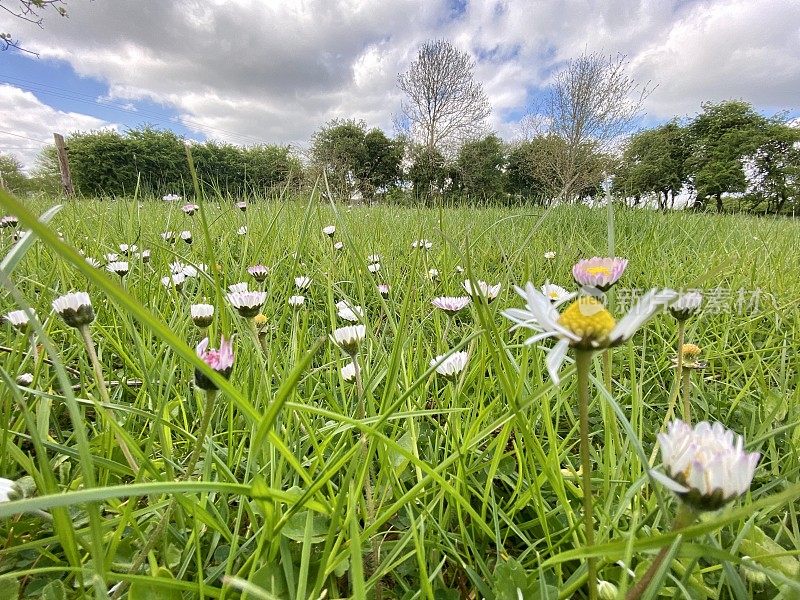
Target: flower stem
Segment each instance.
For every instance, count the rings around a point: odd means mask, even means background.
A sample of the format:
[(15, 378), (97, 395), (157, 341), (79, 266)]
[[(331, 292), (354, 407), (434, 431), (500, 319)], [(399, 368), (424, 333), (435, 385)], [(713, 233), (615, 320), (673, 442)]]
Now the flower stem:
[(690, 390), (691, 388), (690, 383), (691, 369), (684, 369), (682, 375), (681, 388), (683, 408), (683, 419), (687, 424), (691, 424), (691, 405)]
[[(582, 475), (582, 491), (584, 515), (584, 528), (585, 542), (587, 546), (594, 546), (594, 527), (590, 453), (589, 452), (589, 425), (588, 421), (589, 401), (589, 380), (592, 352), (587, 350), (576, 350), (576, 365), (578, 381), (578, 386), (580, 421), (580, 452)], [(597, 583), (595, 558), (589, 557), (587, 561), (588, 573), (587, 584), (589, 592), (589, 598), (593, 600), (597, 599)]]
[[(643, 576), (625, 596), (625, 600), (637, 600), (644, 594), (662, 563), (669, 552), (671, 546), (667, 545), (662, 548), (651, 565)], [(673, 522), (672, 531), (678, 531), (692, 524), (697, 516), (697, 512), (686, 504), (681, 504), (680, 508)]]

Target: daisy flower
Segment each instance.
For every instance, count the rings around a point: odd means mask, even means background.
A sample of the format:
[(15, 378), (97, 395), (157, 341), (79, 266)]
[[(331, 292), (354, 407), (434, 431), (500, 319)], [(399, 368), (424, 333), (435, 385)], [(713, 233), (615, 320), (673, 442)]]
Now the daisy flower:
[(259, 265), (250, 266), (247, 270), (250, 275), (259, 283), (263, 282), (267, 277), (269, 273), (268, 267), (259, 264)]
[[(232, 340), (222, 336), (219, 349), (208, 348), (209, 344), (209, 338), (205, 338), (200, 342), (196, 348), (197, 355), (212, 369), (227, 379), (230, 375), (232, 371), (234, 360), (234, 356), (232, 346)], [(216, 385), (202, 373), (198, 370), (195, 370), (195, 384), (201, 389), (208, 391), (217, 389)]]
[(336, 241), (333, 246), (334, 250), (340, 251), (341, 250), (344, 248), (344, 243), (340, 241)]
[(244, 292), (248, 291), (248, 282), (241, 282), (233, 284), (228, 286), (229, 293), (235, 293)]
[(115, 261), (110, 263), (105, 267), (108, 271), (117, 275), (123, 277), (128, 274), (129, 270), (129, 266), (128, 262), (122, 261)]
[(340, 373), (343, 380), (348, 383), (352, 383), (356, 380), (357, 366), (355, 361), (350, 361), (340, 369)]
[(376, 288), (378, 292), (381, 296), (386, 297), (389, 295), (390, 287), (388, 284), (379, 284)]
[(232, 292), (227, 295), (228, 300), (241, 316), (245, 318), (254, 318), (259, 312), (266, 299), (267, 293), (263, 291), (244, 291), (242, 292)]
[(545, 283), (541, 288), (541, 292), (551, 300), (554, 304), (558, 305), (572, 298), (574, 296), (564, 288), (555, 284), (549, 283)]
[(416, 240), (410, 245), (414, 249), (419, 249), (430, 250), (432, 247), (432, 242), (426, 239), (422, 239), (420, 240)]
[(362, 306), (352, 306), (343, 300), (336, 303), (337, 313), (339, 317), (347, 321), (356, 322), (363, 320), (364, 315)]
[(627, 266), (629, 260), (617, 257), (612, 258), (594, 257), (593, 258), (581, 260), (573, 266), (572, 273), (575, 280), (581, 287), (592, 287), (604, 292), (611, 288), (621, 277)]
[(238, 201), (240, 202), (236, 202), (235, 207), (239, 209), (239, 210), (243, 212), (246, 211), (247, 207), (247, 202), (243, 201)]
[(95, 316), (89, 295), (85, 292), (72, 292), (55, 299), (52, 304), (53, 308), (64, 320), (69, 326), (77, 328), (87, 325), (93, 321)]
[(173, 231), (166, 231), (162, 233), (161, 232), (161, 236), (164, 241), (170, 243), (174, 243), (175, 241), (175, 232)]
[(548, 260), (551, 260), (555, 259), (556, 255), (556, 253), (552, 251), (549, 251), (544, 253), (544, 258)]
[(207, 328), (212, 323), (214, 314), (214, 306), (210, 304), (200, 303), (198, 304), (192, 304), (190, 307), (190, 313), (194, 324), (199, 328)]
[(442, 310), (451, 316), (456, 314), (465, 308), (471, 301), (471, 297), (450, 297), (445, 296), (434, 298), (432, 301), (433, 306)]
[(468, 360), (468, 353), (464, 351), (460, 351), (448, 355), (446, 354), (437, 356), (430, 361), (430, 366), (435, 368), (437, 373), (450, 380), (455, 380), (465, 368)]
[(5, 320), (14, 328), (21, 332), (25, 332), (29, 328), (30, 320), (29, 313), (24, 310), (15, 310), (5, 314)]
[(472, 282), (469, 280), (464, 280), (463, 286), (467, 294), (472, 297), (478, 295), (486, 298), (488, 302), (490, 302), (496, 299), (501, 289), (501, 284), (491, 285), (484, 281), (480, 280), (476, 281), (476, 288), (478, 289), (473, 288)]
[(680, 321), (684, 321), (698, 312), (702, 304), (703, 298), (702, 294), (697, 291), (691, 291), (680, 296), (677, 301), (670, 305), (669, 310), (673, 317)]
[(237, 233), (238, 235), (243, 236), (247, 234), (248, 230), (247, 226), (242, 226), (238, 228)]
[(185, 230), (180, 233), (180, 237), (184, 242), (188, 244), (192, 244), (193, 240), (193, 237), (191, 231), (187, 230)]
[(366, 327), (362, 324), (336, 328), (331, 335), (331, 340), (345, 352), (353, 357), (356, 354), (360, 345), (364, 340), (366, 336)]
[(288, 304), (293, 308), (298, 308), (303, 305), (305, 301), (305, 297), (301, 295), (294, 295), (289, 297)]
[(307, 289), (312, 283), (312, 279), (306, 276), (297, 276), (294, 281), (297, 288), (301, 290)]
[(20, 491), (15, 481), (8, 479), (0, 478), (0, 502), (7, 502), (15, 499), (20, 496)]
[(333, 225), (329, 225), (322, 228), (322, 233), (327, 236), (329, 237), (333, 237), (336, 231), (336, 227)]
[(381, 267), (380, 263), (372, 263), (374, 264), (369, 264), (367, 268), (370, 273), (375, 274), (379, 272), (381, 268)]
[(749, 490), (760, 456), (758, 452), (744, 452), (744, 439), (719, 423), (700, 422), (693, 427), (680, 420), (674, 420), (668, 426), (667, 431), (658, 435), (658, 442), (666, 474), (651, 470), (651, 477), (675, 493), (686, 503), (698, 510), (716, 510)]
[(182, 210), (186, 215), (191, 216), (195, 214), (195, 212), (199, 210), (199, 205), (191, 203), (189, 203), (182, 206)]
[(677, 294), (671, 290), (652, 290), (645, 294), (626, 316), (617, 322), (596, 298), (582, 295), (559, 314), (549, 299), (529, 282), (524, 289), (517, 287), (516, 291), (526, 302), (525, 310), (513, 308), (503, 311), (503, 315), (515, 323), (513, 328), (526, 328), (534, 330), (536, 334), (524, 342), (529, 345), (554, 336), (558, 341), (548, 353), (546, 363), (550, 375), (556, 385), (560, 382), (559, 371), (570, 347), (582, 350), (598, 350), (619, 345), (626, 341), (660, 309), (675, 300)]

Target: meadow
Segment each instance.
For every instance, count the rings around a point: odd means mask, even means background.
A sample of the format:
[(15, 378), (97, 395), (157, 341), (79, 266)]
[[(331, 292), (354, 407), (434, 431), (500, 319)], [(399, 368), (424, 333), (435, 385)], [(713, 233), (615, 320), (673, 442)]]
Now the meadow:
[[(26, 336), (6, 323), (0, 329), (0, 477), (15, 482), (15, 497), (0, 504), (0, 596), (33, 598), (114, 597), (143, 598), (581, 598), (593, 596), (588, 566), (593, 561), (602, 598), (626, 597), (664, 548), (662, 563), (642, 597), (709, 598), (797, 598), (800, 591), (800, 405), (798, 350), (800, 346), (800, 223), (784, 219), (562, 206), (541, 208), (337, 206), (311, 198), (250, 200), (243, 211), (231, 201), (206, 199), (190, 217), (179, 202), (68, 200), (47, 225), (34, 225), (39, 239), (12, 253), (12, 234), (57, 202), (20, 203), (3, 194), (3, 211), (20, 217), (19, 229), (2, 229), (2, 314), (29, 306), (36, 314)], [(703, 306), (685, 322), (684, 340), (701, 348), (694, 367), (675, 376), (679, 322), (664, 309), (621, 346), (590, 354), (588, 432), (594, 543), (587, 545), (576, 354), (569, 352), (556, 386), (544, 363), (550, 339), (524, 344), (532, 331), (516, 329), (502, 311), (526, 305), (513, 286), (556, 284), (574, 292), (573, 264), (591, 256), (625, 256), (628, 266), (605, 300), (618, 319), (648, 289), (702, 290)], [(647, 473), (663, 469), (656, 439), (671, 413), (681, 417), (684, 393), (691, 404), (691, 421), (717, 421), (744, 437), (746, 450), (761, 453), (752, 483), (741, 496), (672, 530), (680, 500)], [(85, 337), (52, 309), (53, 300), (72, 291), (88, 292), (96, 317), (88, 328), (104, 384), (93, 366)], [(360, 308), (366, 336), (357, 348), (358, 374), (342, 372), (351, 359), (329, 336), (348, 324), (336, 304)], [(453, 317), (431, 304), (437, 296), (465, 296), (464, 280), (502, 285), (495, 301), (479, 295)], [(212, 348), (231, 336), (234, 362), (228, 379), (213, 375), (194, 349), (206, 335)], [(228, 300), (228, 286), (240, 282), (267, 293), (255, 319), (241, 316)], [(449, 377), (438, 374), (432, 358), (466, 351), (466, 365)], [(200, 302), (215, 306), (208, 329), (195, 325), (189, 307)], [(106, 270), (110, 252), (129, 265), (124, 277)], [(262, 283), (247, 271), (255, 264), (269, 268)], [(430, 240), (430, 249), (411, 247), (416, 240)], [(304, 290), (295, 281), (303, 275), (312, 281)]]

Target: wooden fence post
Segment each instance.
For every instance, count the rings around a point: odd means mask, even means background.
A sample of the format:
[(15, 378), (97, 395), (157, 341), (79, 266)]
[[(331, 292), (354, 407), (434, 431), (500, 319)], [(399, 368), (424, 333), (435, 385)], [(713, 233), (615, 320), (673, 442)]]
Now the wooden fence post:
[(74, 189), (71, 177), (67, 155), (67, 151), (64, 138), (61, 134), (54, 133), (54, 139), (57, 152), (61, 176), (62, 187), (64, 194), (68, 197), (74, 196)]

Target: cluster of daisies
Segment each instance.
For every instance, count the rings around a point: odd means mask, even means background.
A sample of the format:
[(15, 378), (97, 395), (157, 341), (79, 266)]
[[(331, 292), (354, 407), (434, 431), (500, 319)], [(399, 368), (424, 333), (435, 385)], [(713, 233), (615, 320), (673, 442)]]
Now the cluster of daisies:
[[(572, 292), (548, 281), (539, 287), (530, 282), (515, 289), (525, 302), (524, 308), (509, 308), (501, 313), (513, 323), (512, 329), (527, 329), (533, 332), (524, 344), (540, 344), (551, 338), (556, 342), (546, 348), (546, 367), (554, 383), (559, 384), (561, 368), (571, 348), (577, 351), (603, 351), (626, 342), (661, 309), (668, 308), (677, 320), (685, 320), (700, 311), (703, 297), (697, 292), (681, 295), (667, 289), (648, 291), (627, 314), (617, 321), (603, 304), (604, 295), (622, 276), (628, 264), (626, 259), (596, 257), (575, 263), (571, 273), (579, 291)], [(656, 476), (683, 498), (703, 508), (715, 508), (744, 492), (749, 486), (759, 455), (745, 452), (742, 439), (718, 424), (700, 423), (693, 427), (677, 419), (658, 438), (664, 462), (665, 473)], [(358, 353), (367, 336), (366, 315), (363, 307), (342, 299), (335, 306), (337, 316), (349, 324), (334, 329), (329, 337), (349, 359), (340, 371), (343, 381), (359, 382)], [(433, 297), (431, 306), (453, 319), (474, 302), (491, 303), (499, 297), (501, 284), (465, 279), (462, 295)], [(267, 321), (261, 313), (268, 294), (241, 282), (228, 286), (226, 300), (241, 317), (252, 321), (256, 326)], [(53, 300), (53, 310), (69, 325), (79, 329), (94, 321), (94, 312), (87, 292), (73, 292)], [(210, 368), (226, 378), (230, 375), (234, 361), (233, 342), (223, 337), (219, 348), (211, 348), (209, 338), (205, 336), (196, 347), (197, 354)], [(430, 368), (448, 381), (456, 381), (463, 377), (469, 362), (468, 351), (449, 351), (430, 359)], [(132, 244), (120, 244), (119, 252), (105, 255), (105, 269), (123, 279), (130, 271), (128, 259), (149, 260), (151, 253)], [(188, 265), (176, 260), (170, 266), (170, 274), (162, 278), (164, 286), (180, 289), (186, 281), (208, 270), (207, 264)], [(202, 330), (208, 328), (214, 320), (215, 306), (205, 303), (190, 305), (191, 320)], [(294, 281), (297, 292), (287, 300), (292, 308), (301, 308), (305, 302), (304, 294), (312, 284), (310, 276), (298, 275)], [(27, 333), (33, 315), (30, 311), (16, 310), (5, 315), (5, 320), (16, 330)], [(259, 264), (248, 267), (247, 272), (258, 283), (264, 282), (271, 272), (268, 266)], [(164, 232), (161, 236), (166, 243), (175, 243), (179, 238), (189, 245), (193, 241), (189, 230), (180, 233)], [(372, 254), (367, 257), (367, 270), (374, 275), (381, 274), (381, 255)], [(335, 238), (336, 228), (330, 224), (321, 230), (337, 251), (343, 247)], [(428, 252), (434, 246), (429, 240), (421, 239), (412, 242), (412, 249)], [(215, 389), (213, 382), (196, 372), (196, 384), (202, 389)], [(196, 204), (186, 204), (181, 208), (189, 217), (199, 209)], [(377, 282), (376, 289), (384, 297), (389, 294), (389, 285)], [(16, 227), (16, 220), (3, 216), (2, 227)], [(439, 274), (431, 269), (429, 276), (434, 280)], [(245, 212), (247, 205), (243, 202), (236, 207)], [(550, 261), (556, 254), (548, 252), (544, 257)], [(100, 262), (87, 258), (93, 265)]]

